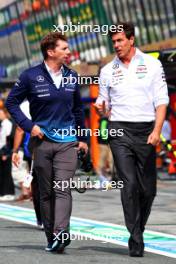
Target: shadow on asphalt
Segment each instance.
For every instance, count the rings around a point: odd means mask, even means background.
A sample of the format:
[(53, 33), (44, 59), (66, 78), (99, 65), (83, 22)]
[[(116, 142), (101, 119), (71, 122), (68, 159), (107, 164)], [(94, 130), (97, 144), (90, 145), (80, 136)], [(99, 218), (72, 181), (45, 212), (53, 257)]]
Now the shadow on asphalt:
[(112, 248), (110, 247), (106, 248), (102, 246), (103, 247), (93, 246), (88, 246), (90, 247), (83, 246), (85, 247), (79, 247), (78, 250), (86, 251), (90, 251), (91, 250), (97, 252), (101, 252), (115, 254), (124, 255), (128, 255), (128, 249), (126, 248)]
[(5, 248), (9, 249), (26, 250), (24, 249), (29, 250), (42, 250), (43, 252), (44, 248), (44, 247), (40, 245), (36, 245), (32, 244), (34, 245), (28, 245), (30, 244), (26, 245), (22, 244), (24, 245), (10, 246), (11, 245), (5, 246), (0, 246), (0, 250), (2, 248), (6, 249)]

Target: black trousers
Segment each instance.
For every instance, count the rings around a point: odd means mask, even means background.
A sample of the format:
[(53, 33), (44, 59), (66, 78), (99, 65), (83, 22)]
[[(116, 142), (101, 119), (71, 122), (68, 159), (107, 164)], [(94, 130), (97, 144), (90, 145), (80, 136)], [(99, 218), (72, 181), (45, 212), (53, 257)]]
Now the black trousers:
[(14, 195), (15, 193), (14, 183), (13, 181), (11, 169), (12, 169), (11, 156), (10, 156), (6, 159), (8, 160), (3, 161), (1, 157), (0, 158), (0, 194), (1, 196), (6, 195)]
[(130, 233), (130, 239), (138, 243), (143, 243), (143, 234), (145, 227), (145, 225), (148, 219), (153, 201), (156, 194), (156, 161), (155, 148), (152, 144), (147, 144), (147, 139), (150, 133), (152, 132), (154, 124), (153, 122), (136, 123), (128, 122), (109, 122), (109, 133), (111, 129), (123, 129), (124, 135), (115, 137), (109, 136), (109, 141), (118, 175), (119, 180), (123, 181), (124, 186), (121, 190), (121, 199), (124, 213), (125, 221), (127, 228)]

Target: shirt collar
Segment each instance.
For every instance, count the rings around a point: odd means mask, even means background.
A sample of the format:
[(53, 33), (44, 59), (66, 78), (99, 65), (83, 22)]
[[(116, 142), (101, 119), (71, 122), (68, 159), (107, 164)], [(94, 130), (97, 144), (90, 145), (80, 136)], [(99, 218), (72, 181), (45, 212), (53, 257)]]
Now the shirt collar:
[[(133, 57), (132, 56), (132, 60), (140, 58), (142, 55), (142, 51), (141, 51), (137, 48), (135, 48), (135, 53)], [(121, 61), (118, 57), (117, 55), (114, 59), (114, 64), (117, 63), (121, 62)]]
[(137, 48), (136, 47), (136, 51), (134, 57), (137, 58), (138, 56), (138, 58), (142, 56), (143, 56), (143, 52)]
[(45, 61), (44, 62), (45, 66), (47, 70), (50, 74), (58, 75), (62, 74), (64, 70), (63, 66), (61, 66), (60, 70), (56, 72), (55, 72), (49, 67)]

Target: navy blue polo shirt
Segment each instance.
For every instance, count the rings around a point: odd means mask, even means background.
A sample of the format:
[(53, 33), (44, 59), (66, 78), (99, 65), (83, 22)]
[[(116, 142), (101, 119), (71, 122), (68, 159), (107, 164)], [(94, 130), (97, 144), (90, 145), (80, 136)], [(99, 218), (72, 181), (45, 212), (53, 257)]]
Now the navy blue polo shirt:
[[(33, 126), (38, 125), (46, 136), (56, 142), (69, 142), (78, 140), (81, 141), (86, 141), (86, 137), (83, 135), (75, 135), (75, 129), (84, 129), (84, 116), (83, 107), (81, 102), (80, 91), (78, 83), (78, 76), (76, 72), (63, 65), (62, 76), (62, 81), (58, 90), (46, 68), (44, 63), (41, 64), (30, 68), (22, 73), (10, 92), (6, 101), (6, 107), (18, 125), (27, 132), (31, 132)], [(30, 120), (24, 115), (19, 106), (25, 98), (29, 101), (30, 108), (30, 112), (32, 120)]]

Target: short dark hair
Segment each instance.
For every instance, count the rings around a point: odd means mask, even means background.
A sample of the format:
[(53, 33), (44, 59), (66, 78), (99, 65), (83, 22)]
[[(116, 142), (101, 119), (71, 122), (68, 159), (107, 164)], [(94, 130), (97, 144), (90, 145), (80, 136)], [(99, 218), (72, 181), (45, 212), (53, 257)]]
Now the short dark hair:
[(133, 23), (131, 22), (121, 22), (119, 21), (116, 26), (117, 30), (116, 31), (112, 30), (114, 31), (109, 30), (109, 34), (111, 38), (114, 34), (119, 33), (118, 29), (121, 24), (123, 27), (123, 31), (128, 39), (132, 38), (131, 37), (131, 36), (135, 36), (135, 28)]
[(44, 59), (47, 59), (48, 55), (47, 50), (50, 49), (55, 49), (57, 41), (60, 40), (67, 41), (67, 39), (65, 35), (60, 32), (51, 32), (49, 33), (41, 40), (40, 45), (41, 51), (43, 55)]

